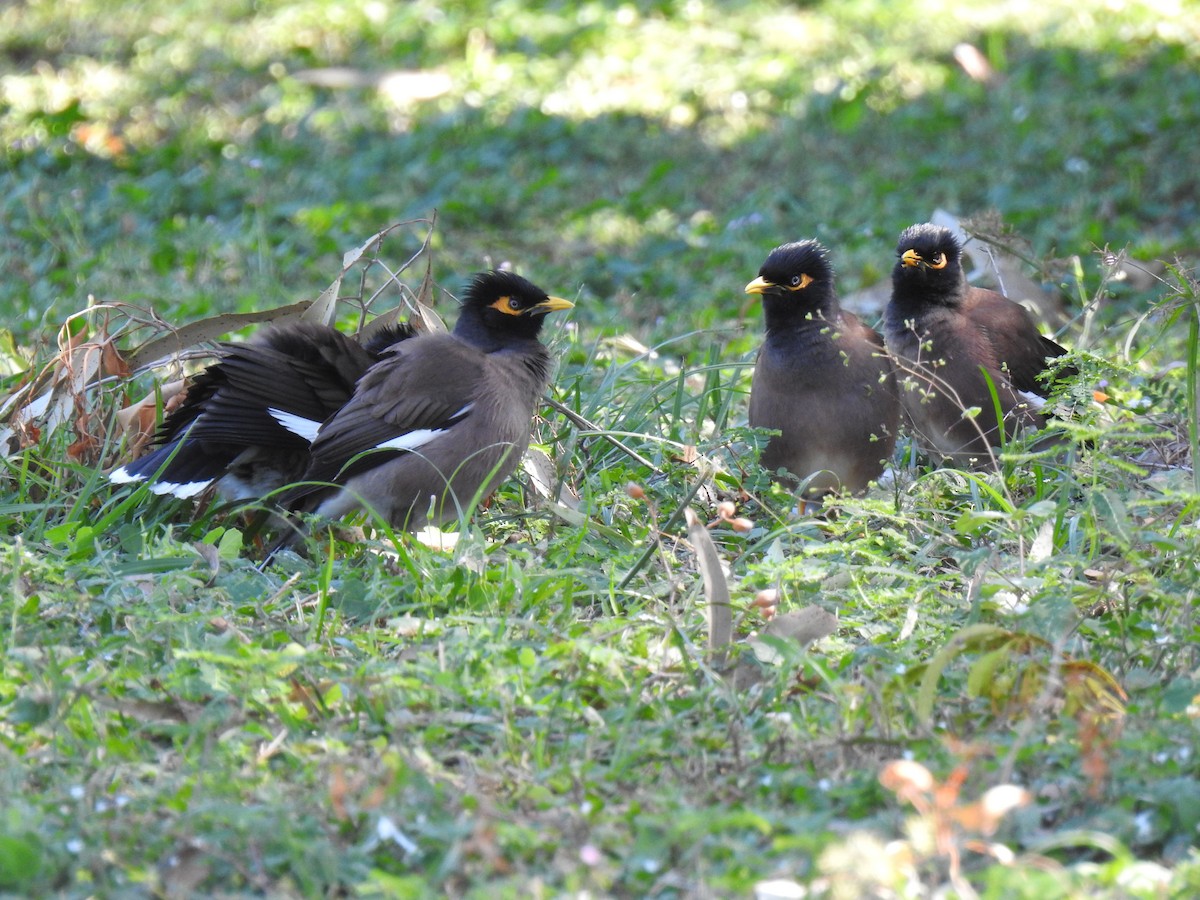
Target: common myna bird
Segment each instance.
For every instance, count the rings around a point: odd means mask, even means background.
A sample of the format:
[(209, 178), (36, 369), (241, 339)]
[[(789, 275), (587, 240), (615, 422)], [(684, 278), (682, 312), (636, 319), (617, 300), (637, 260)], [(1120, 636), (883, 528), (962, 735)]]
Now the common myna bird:
[(813, 475), (805, 494), (812, 499), (837, 489), (858, 493), (881, 474), (894, 449), (900, 416), (894, 375), (880, 335), (839, 306), (827, 251), (816, 241), (808, 240), (779, 246), (771, 251), (755, 279), (746, 286), (746, 293), (762, 295), (766, 334), (753, 374), (749, 419), (751, 426), (778, 430), (762, 452), (761, 463), (769, 470), (787, 469), (796, 484)]
[(455, 519), (514, 471), (527, 447), (534, 408), (548, 382), (553, 362), (538, 336), (546, 314), (574, 306), (508, 271), (479, 274), (466, 290), (454, 332), (418, 334), (392, 328), (364, 346), (323, 325), (295, 325), (267, 332), (258, 342), (225, 347), (222, 360), (201, 374), (184, 404), (163, 422), (156, 451), (112, 473), (118, 483), (154, 479), (152, 491), (193, 496), (213, 482), (231, 499), (245, 499), (296, 481), (277, 498), (288, 511), (311, 511), (332, 519), (366, 506), (397, 527), (411, 530)]
[[(885, 315), (885, 340), (897, 366), (902, 406), (920, 441), (931, 451), (959, 464), (990, 460), (990, 448), (1000, 445), (1001, 435), (989, 379), (998, 398), (1005, 437), (1012, 437), (1021, 427), (1041, 427), (1046, 423), (1039, 410), (1050, 387), (1045, 378), (1049, 359), (1064, 355), (1068, 351), (1041, 334), (1027, 309), (996, 292), (967, 285), (961, 262), (961, 245), (950, 230), (930, 224), (917, 224), (901, 233), (893, 273), (893, 293)], [(964, 412), (978, 408), (974, 416)]]

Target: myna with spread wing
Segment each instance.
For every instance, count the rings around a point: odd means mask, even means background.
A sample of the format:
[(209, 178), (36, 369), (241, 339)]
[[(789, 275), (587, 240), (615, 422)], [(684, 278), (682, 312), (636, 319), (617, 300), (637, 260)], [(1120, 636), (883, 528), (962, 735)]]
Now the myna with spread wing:
[[(552, 360), (539, 335), (546, 314), (574, 304), (548, 294), (512, 272), (494, 271), (477, 275), (467, 289), (453, 333), (396, 333), (362, 346), (323, 326), (293, 326), (268, 333), (262, 341), (227, 349), (222, 359), (197, 380), (202, 390), (164, 422), (156, 452), (113, 473), (117, 482), (156, 478), (155, 485), (185, 486), (186, 495), (197, 493), (215, 479), (220, 487), (245, 454), (288, 459), (285, 483), (296, 483), (275, 498), (284, 509), (338, 517), (365, 506), (397, 527), (411, 530), (456, 519), (513, 472), (528, 445), (532, 416), (551, 376)], [(225, 467), (217, 471), (203, 461), (211, 457)], [(279, 346), (291, 342), (299, 346), (281, 354)]]
[(111, 472), (110, 479), (118, 484), (148, 481), (151, 493), (190, 499), (213, 485), (220, 496), (231, 501), (257, 500), (302, 476), (310, 462), (310, 442), (281, 425), (273, 410), (320, 422), (348, 403), (359, 380), (390, 346), (415, 335), (409, 325), (388, 325), (363, 344), (320, 323), (299, 322), (266, 330), (249, 342), (222, 345), (219, 362), (202, 371), (189, 385), (181, 403), (167, 415), (154, 438), (155, 450)]

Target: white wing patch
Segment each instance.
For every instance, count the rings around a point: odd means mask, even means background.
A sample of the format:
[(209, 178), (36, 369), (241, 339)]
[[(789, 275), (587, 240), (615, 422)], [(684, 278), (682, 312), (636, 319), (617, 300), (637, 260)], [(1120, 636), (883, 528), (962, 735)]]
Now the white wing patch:
[(149, 489), (154, 495), (170, 495), (180, 499), (186, 499), (194, 497), (204, 491), (211, 484), (211, 480), (182, 483), (159, 481), (152, 484)]
[(435, 429), (417, 429), (380, 443), (375, 449), (386, 449), (412, 451), (422, 447), (460, 422), (469, 414), (473, 407), (473, 403), (468, 404), (452, 415), (444, 427)]
[(119, 484), (126, 484), (143, 481), (146, 476), (131, 474), (125, 466), (122, 466), (110, 473), (109, 479), (112, 483)]
[(317, 436), (321, 423), (298, 415), (274, 408), (269, 408), (268, 412), (283, 428), (312, 444)]
[(380, 443), (375, 449), (414, 450), (428, 443), (440, 434), (444, 433), (445, 429), (418, 429)]
[[(181, 499), (191, 498), (201, 493), (213, 482), (209, 480), (180, 483), (159, 480), (149, 485), (150, 492), (156, 495), (171, 495)], [(147, 475), (131, 473), (125, 465), (111, 472), (108, 479), (114, 484), (129, 484), (147, 481)]]

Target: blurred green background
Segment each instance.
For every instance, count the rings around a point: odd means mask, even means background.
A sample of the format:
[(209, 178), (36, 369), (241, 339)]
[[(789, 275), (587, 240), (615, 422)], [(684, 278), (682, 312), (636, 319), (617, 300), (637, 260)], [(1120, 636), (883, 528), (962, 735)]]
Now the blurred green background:
[(1071, 275), (1052, 261), (1110, 245), (1143, 259), (1193, 257), (1200, 244), (1200, 14), (1196, 3), (1086, 0), (968, 4), (941, 2), (689, 2), (589, 3), (280, 2), (236, 0), (133, 3), (31, 0), (0, 10), (0, 129), (7, 160), (0, 178), (0, 311), (19, 333), (37, 330), (97, 298), (152, 305), (174, 322), (217, 309), (257, 309), (317, 294), (340, 268), (340, 255), (388, 223), (438, 213), (436, 277), (453, 290), (469, 272), (506, 260), (554, 292), (582, 298), (577, 320), (647, 334), (685, 330), (737, 311), (744, 286), (771, 245), (811, 235), (831, 246), (845, 292), (886, 278), (897, 232), (940, 207), (963, 216), (995, 212), (1023, 238), (1051, 284)]

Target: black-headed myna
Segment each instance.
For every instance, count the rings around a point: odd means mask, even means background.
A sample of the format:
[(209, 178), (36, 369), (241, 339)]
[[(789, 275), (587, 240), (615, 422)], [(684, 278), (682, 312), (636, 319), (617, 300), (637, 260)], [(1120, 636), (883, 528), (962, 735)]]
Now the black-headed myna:
[(193, 496), (212, 483), (230, 499), (248, 499), (287, 483), (300, 482), (277, 497), (283, 508), (335, 518), (366, 506), (400, 528), (411, 530), (455, 519), (512, 473), (528, 445), (532, 415), (551, 375), (552, 360), (538, 336), (547, 313), (572, 307), (572, 302), (548, 295), (526, 279), (507, 271), (478, 274), (466, 290), (453, 333), (412, 333), (390, 328), (364, 346), (323, 325), (293, 325), (267, 332), (259, 341), (225, 347), (221, 361), (199, 376), (184, 404), (163, 422), (155, 452), (113, 472), (114, 482), (153, 480), (151, 491)]
[(778, 430), (765, 447), (760, 461), (769, 470), (787, 469), (798, 483), (811, 476), (805, 495), (813, 499), (835, 490), (859, 493), (881, 474), (894, 449), (900, 416), (894, 375), (880, 335), (839, 306), (827, 251), (814, 240), (784, 244), (771, 251), (755, 279), (746, 286), (746, 293), (762, 295), (766, 334), (753, 373), (749, 420), (752, 426)]
[(900, 236), (893, 274), (893, 293), (885, 317), (885, 338), (897, 368), (902, 406), (918, 438), (929, 451), (960, 464), (980, 463), (990, 459), (990, 447), (1000, 446), (1001, 436), (990, 382), (995, 387), (1006, 437), (1012, 437), (1021, 427), (1041, 427), (1046, 423), (1038, 410), (1050, 385), (1043, 380), (1048, 360), (1068, 352), (1041, 334), (1027, 309), (998, 293), (968, 285), (961, 265), (961, 245), (949, 229), (926, 223), (907, 228)]

